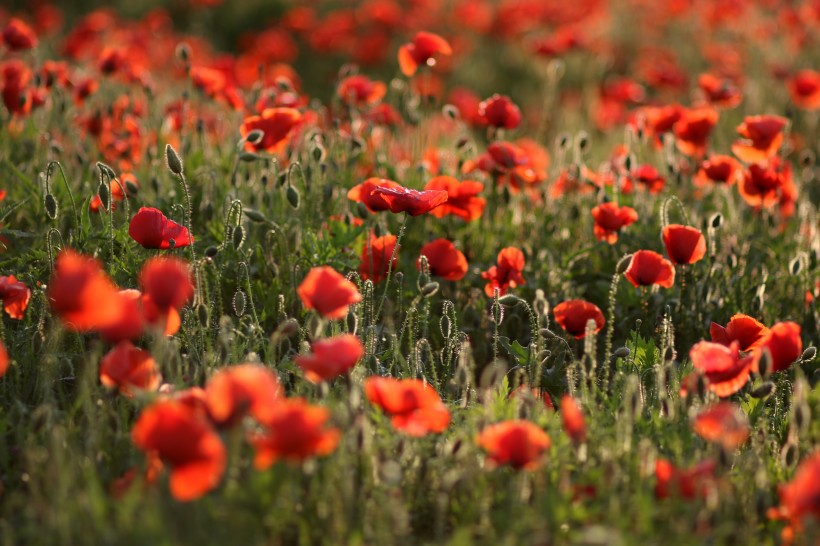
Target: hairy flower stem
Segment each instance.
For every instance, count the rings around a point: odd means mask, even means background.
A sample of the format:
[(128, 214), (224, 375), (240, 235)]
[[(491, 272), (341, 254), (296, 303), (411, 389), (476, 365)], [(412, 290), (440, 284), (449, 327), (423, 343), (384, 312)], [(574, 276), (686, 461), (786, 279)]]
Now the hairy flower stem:
[(389, 288), (393, 270), (393, 263), (396, 258), (403, 236), (404, 236), (409, 215), (405, 211), (403, 218), (397, 237), (396, 243), (393, 249), (388, 265), (388, 269), (385, 281), (384, 289), (376, 313), (372, 318), (374, 323), (379, 320), (384, 303), (386, 299)]

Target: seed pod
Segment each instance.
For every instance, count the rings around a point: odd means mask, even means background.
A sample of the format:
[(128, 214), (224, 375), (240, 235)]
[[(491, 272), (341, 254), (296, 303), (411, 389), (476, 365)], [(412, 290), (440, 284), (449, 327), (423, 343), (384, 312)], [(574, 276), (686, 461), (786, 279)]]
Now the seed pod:
[(507, 294), (499, 298), (499, 303), (504, 306), (510, 308), (514, 307), (519, 304), (522, 300), (518, 297), (512, 294)]
[(442, 112), (444, 116), (451, 120), (455, 120), (459, 119), (460, 115), (458, 108), (451, 104), (445, 104), (442, 108)]
[(768, 377), (771, 370), (772, 359), (771, 354), (768, 348), (764, 348), (761, 353), (758, 363), (758, 372), (761, 377)]
[(567, 133), (562, 133), (558, 135), (557, 140), (559, 149), (564, 150), (568, 149), (571, 141), (571, 136)]
[(621, 359), (627, 358), (630, 354), (630, 349), (627, 347), (620, 347), (614, 351), (612, 356), (615, 358), (623, 358)]
[(585, 152), (589, 145), (589, 135), (584, 131), (580, 131), (576, 136), (576, 144), (580, 152)]
[(98, 196), (105, 211), (109, 210), (110, 202), (110, 195), (108, 185), (101, 181), (98, 187)]
[(199, 321), (201, 326), (206, 327), (209, 325), (209, 311), (208, 306), (204, 305), (205, 304), (200, 304), (197, 308), (197, 317)]
[(767, 381), (750, 391), (750, 395), (754, 398), (765, 398), (769, 396), (773, 393), (775, 389), (775, 385), (771, 381)]
[(137, 195), (139, 191), (139, 187), (133, 182), (130, 180), (126, 180), (125, 183), (125, 188), (127, 193), (129, 197)]
[(440, 286), (438, 282), (433, 281), (426, 284), (421, 288), (421, 292), (422, 296), (426, 298), (430, 298), (438, 292)]
[(54, 196), (50, 193), (45, 195), (44, 202), (44, 206), (48, 217), (52, 220), (56, 220), (59, 210), (58, 204)]
[(174, 148), (170, 144), (166, 144), (165, 152), (167, 165), (168, 169), (174, 174), (180, 176), (183, 172), (183, 163), (180, 157)]
[(364, 219), (368, 217), (369, 212), (365, 204), (361, 202), (356, 203), (354, 212), (357, 218)]
[(806, 363), (811, 362), (815, 358), (817, 351), (816, 347), (810, 346), (804, 350), (801, 357), (801, 362)]
[(299, 193), (294, 186), (288, 186), (286, 192), (286, 196), (289, 203), (294, 209), (298, 209), (300, 201), (300, 197)]
[(794, 409), (794, 414), (793, 416), (795, 425), (800, 433), (805, 432), (808, 425), (811, 419), (811, 413), (808, 407), (804, 404), (798, 404)]
[(276, 332), (277, 334), (285, 337), (289, 337), (298, 331), (299, 326), (297, 321), (293, 318), (289, 318), (280, 324), (277, 328)]
[(260, 129), (255, 129), (246, 134), (245, 141), (253, 145), (259, 144), (263, 139), (265, 135), (264, 131)]
[(788, 467), (792, 467), (797, 461), (799, 454), (799, 450), (797, 445), (793, 441), (789, 441), (781, 450), (781, 456), (784, 466)]
[(789, 265), (789, 269), (791, 274), (795, 276), (799, 275), (802, 269), (802, 261), (800, 255), (792, 260)]
[(175, 52), (176, 58), (186, 65), (190, 61), (191, 57), (191, 49), (188, 43), (183, 41), (179, 43), (176, 47)]
[(357, 314), (353, 312), (349, 312), (346, 318), (347, 324), (348, 333), (355, 334), (357, 330), (358, 326), (358, 318)]
[(711, 217), (709, 221), (712, 228), (717, 229), (718, 229), (722, 226), (723, 222), (723, 215), (720, 213), (716, 213), (711, 216)]
[(255, 222), (259, 222), (260, 223), (268, 221), (258, 210), (252, 209), (243, 208), (243, 213), (246, 217)]
[(237, 289), (234, 294), (232, 300), (232, 306), (235, 313), (237, 317), (243, 316), (245, 312), (246, 300), (245, 292), (241, 289)]
[(539, 330), (539, 334), (544, 338), (549, 339), (558, 337), (557, 334), (550, 329), (548, 328), (542, 328)]
[(625, 273), (629, 266), (631, 262), (632, 258), (632, 254), (628, 254), (619, 261), (616, 266), (616, 273), (620, 275)]
[(245, 238), (245, 231), (242, 225), (239, 225), (234, 227), (232, 235), (232, 242), (235, 249), (239, 250), (242, 246), (244, 242)]
[(219, 249), (215, 246), (210, 246), (205, 249), (204, 253), (207, 258), (212, 258), (217, 255)]

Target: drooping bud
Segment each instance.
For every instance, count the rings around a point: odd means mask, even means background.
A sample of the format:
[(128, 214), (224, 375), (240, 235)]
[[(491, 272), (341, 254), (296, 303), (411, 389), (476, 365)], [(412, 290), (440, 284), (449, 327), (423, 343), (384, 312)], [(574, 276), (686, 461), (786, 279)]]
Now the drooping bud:
[(183, 172), (183, 163), (180, 157), (174, 148), (170, 144), (166, 144), (165, 152), (167, 165), (168, 169), (174, 174), (180, 176)]

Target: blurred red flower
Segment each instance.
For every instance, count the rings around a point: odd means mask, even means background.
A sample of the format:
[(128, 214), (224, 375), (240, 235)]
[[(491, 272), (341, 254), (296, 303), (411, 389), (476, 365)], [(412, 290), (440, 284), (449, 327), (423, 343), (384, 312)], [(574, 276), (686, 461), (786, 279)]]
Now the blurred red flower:
[(807, 110), (815, 110), (820, 109), (820, 72), (813, 70), (801, 70), (795, 74), (788, 84), (789, 91), (793, 102), (800, 108)]
[(721, 402), (700, 411), (693, 420), (692, 425), (694, 431), (705, 440), (721, 444), (727, 449), (734, 449), (740, 446), (749, 438), (750, 432), (748, 418), (741, 408), (729, 402)]
[(486, 271), (482, 272), (481, 277), (489, 281), (485, 286), (485, 294), (489, 297), (494, 297), (494, 292), (497, 287), (500, 296), (505, 295), (510, 288), (525, 284), (525, 281), (521, 274), (525, 265), (525, 258), (523, 253), (520, 249), (513, 247), (508, 247), (501, 250), (497, 257), (497, 265), (491, 267)]
[(2, 300), (5, 312), (13, 319), (22, 320), (29, 303), (31, 295), (30, 289), (23, 283), (19, 281), (12, 275), (0, 276), (0, 300)]
[(252, 131), (260, 129), (263, 133), (262, 139), (255, 143), (245, 141), (245, 150), (252, 152), (260, 152), (277, 153), (286, 147), (293, 129), (299, 125), (302, 120), (302, 114), (296, 109), (284, 107), (267, 108), (259, 115), (255, 115), (245, 118), (240, 128), (240, 134), (244, 138)]
[(314, 309), (325, 318), (332, 319), (341, 319), (347, 315), (349, 305), (360, 302), (361, 296), (356, 285), (349, 281), (330, 266), (312, 268), (299, 286), (297, 292), (303, 304), (306, 309)]
[(743, 138), (732, 144), (731, 149), (736, 156), (747, 163), (754, 163), (763, 162), (776, 155), (783, 141), (784, 136), (782, 131), (789, 122), (785, 117), (771, 115), (747, 116), (742, 123), (736, 129), (739, 135)]
[(803, 349), (800, 325), (794, 322), (781, 322), (772, 326), (763, 338), (755, 354), (755, 369), (764, 351), (769, 351), (771, 358), (772, 372), (786, 370), (801, 357)]
[(177, 332), (181, 324), (179, 312), (194, 294), (194, 287), (187, 263), (182, 259), (170, 257), (154, 257), (147, 260), (143, 266), (139, 276), (140, 284), (143, 289), (142, 303), (146, 322), (163, 328), (166, 335), (172, 335)]
[(294, 360), (298, 366), (304, 370), (306, 379), (314, 383), (330, 380), (349, 372), (364, 355), (364, 346), (357, 336), (350, 334), (343, 334), (326, 339), (313, 341), (310, 353), (296, 356)]
[(432, 178), (425, 186), (425, 190), (447, 191), (448, 199), (439, 206), (431, 210), (430, 214), (438, 218), (448, 215), (454, 215), (468, 222), (480, 218), (483, 213), (486, 203), (486, 199), (477, 196), (485, 189), (483, 183), (470, 180), (459, 181), (454, 177), (443, 175)]
[(395, 428), (411, 436), (423, 436), (432, 432), (436, 433), (443, 432), (450, 424), (450, 413), (433, 387), (418, 379), (398, 379), (383, 377), (370, 377), (364, 381), (364, 391), (369, 401), (380, 408), (391, 417), (391, 422)]
[(117, 388), (123, 395), (131, 397), (138, 391), (155, 391), (160, 387), (161, 378), (156, 362), (148, 351), (136, 347), (128, 340), (120, 342), (102, 358), (100, 366), (100, 380), (103, 385), (110, 388)]
[(742, 178), (742, 168), (739, 162), (730, 156), (722, 155), (713, 155), (702, 162), (698, 171), (694, 178), (694, 182), (695, 186), (702, 187), (712, 184), (719, 184), (732, 185)]
[(260, 423), (266, 423), (271, 420), (284, 393), (275, 372), (261, 365), (253, 364), (244, 364), (222, 368), (208, 380), (205, 390), (208, 415), (218, 427), (230, 427), (239, 422), (248, 413)]
[(740, 91), (730, 79), (722, 79), (710, 73), (703, 73), (698, 78), (698, 86), (705, 96), (710, 105), (721, 108), (733, 108), (740, 104), (742, 100), (742, 95)]
[[(397, 237), (394, 235), (384, 235), (380, 237), (371, 234), (369, 242), (364, 244), (362, 250), (360, 259), (359, 274), (364, 280), (372, 280), (373, 283), (378, 283), (386, 278), (389, 271), (395, 271), (398, 264)], [(394, 258), (394, 250), (396, 251)]]
[[(465, 277), (468, 269), (468, 264), (466, 258), (463, 253), (456, 248), (453, 243), (444, 238), (440, 238), (425, 244), (420, 251), (420, 255), (427, 257), (431, 275), (453, 281), (460, 280)], [(419, 262), (417, 262), (417, 269), (419, 266)]]
[(710, 333), (712, 342), (728, 346), (737, 341), (739, 346), (739, 350), (745, 352), (754, 350), (760, 347), (769, 332), (768, 328), (760, 322), (752, 317), (744, 314), (739, 313), (732, 316), (730, 320), (725, 327), (713, 322), (710, 324)]
[(674, 495), (686, 499), (692, 499), (705, 496), (714, 483), (716, 465), (713, 461), (707, 460), (689, 469), (679, 469), (667, 460), (660, 458), (656, 463), (655, 471), (656, 479), (655, 494), (657, 499), (664, 499)]
[(617, 242), (620, 229), (629, 225), (638, 220), (638, 214), (636, 210), (627, 206), (619, 206), (613, 202), (607, 202), (593, 208), (591, 212), (594, 220), (593, 232), (598, 241), (605, 241), (610, 244)]
[(583, 339), (586, 335), (586, 330), (587, 324), (591, 319), (595, 324), (594, 333), (599, 332), (603, 327), (605, 323), (605, 318), (600, 308), (589, 302), (577, 299), (564, 301), (556, 306), (553, 311), (556, 322), (568, 333), (577, 339)]
[(342, 79), (339, 83), (336, 91), (337, 95), (345, 104), (358, 106), (373, 105), (381, 101), (387, 90), (386, 86), (383, 82), (370, 80), (367, 76), (356, 74)]
[(34, 30), (26, 23), (18, 18), (11, 18), (6, 25), (0, 36), (2, 39), (1, 43), (5, 45), (8, 50), (13, 51), (21, 51), (31, 49), (38, 45), (38, 39)]
[(540, 466), (544, 454), (550, 447), (551, 441), (548, 435), (539, 427), (531, 422), (523, 420), (511, 420), (488, 426), (482, 430), (476, 439), (477, 444), (487, 452), (487, 462), (494, 466), (508, 464), (516, 469), (534, 470)]
[(398, 57), (399, 66), (403, 74), (407, 76), (413, 76), (420, 65), (433, 65), (438, 56), (448, 56), (452, 54), (452, 49), (449, 43), (439, 35), (424, 31), (420, 31), (415, 36), (412, 42), (403, 45), (399, 48)]
[(672, 263), (677, 264), (692, 264), (698, 262), (705, 256), (706, 250), (706, 241), (701, 231), (695, 228), (678, 224), (670, 224), (663, 228), (662, 233), (662, 237), (668, 256)]
[(522, 117), (520, 109), (506, 96), (496, 94), (491, 97), (481, 102), (478, 108), (478, 115), (485, 124), (491, 127), (513, 130), (520, 125)]
[(754, 356), (749, 356), (741, 358), (739, 354), (739, 345), (736, 341), (727, 346), (716, 343), (701, 341), (690, 349), (689, 356), (696, 371), (704, 375), (708, 382), (707, 388), (721, 398), (730, 396), (738, 391), (748, 382), (752, 369)]
[(704, 107), (684, 111), (681, 117), (674, 125), (674, 131), (676, 138), (676, 145), (679, 151), (685, 155), (693, 157), (700, 157), (705, 153), (707, 141), (719, 117), (718, 112), (712, 108)]
[(401, 188), (401, 185), (391, 180), (379, 178), (368, 178), (363, 182), (355, 186), (348, 191), (347, 196), (349, 200), (363, 203), (372, 212), (378, 212), (390, 209), (389, 204), (379, 195), (374, 194), (374, 190), (378, 187), (395, 188)]
[(582, 412), (576, 400), (569, 395), (564, 395), (561, 400), (559, 406), (564, 430), (574, 443), (580, 444), (586, 441), (587, 437), (585, 420)]

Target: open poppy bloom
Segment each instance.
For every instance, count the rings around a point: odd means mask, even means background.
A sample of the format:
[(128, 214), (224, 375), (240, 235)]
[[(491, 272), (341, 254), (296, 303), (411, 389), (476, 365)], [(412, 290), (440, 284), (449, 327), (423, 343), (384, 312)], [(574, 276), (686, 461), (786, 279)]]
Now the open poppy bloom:
[(398, 252), (394, 255), (397, 243), (397, 237), (394, 235), (385, 235), (380, 237), (376, 237), (371, 234), (370, 241), (363, 246), (360, 261), (359, 273), (363, 280), (372, 280), (373, 283), (377, 283), (383, 280), (387, 277), (388, 271), (395, 271), (398, 263)]
[(470, 180), (459, 181), (451, 176), (443, 175), (432, 178), (425, 186), (425, 190), (447, 191), (448, 199), (439, 206), (431, 210), (430, 214), (438, 218), (448, 215), (456, 216), (468, 222), (480, 218), (483, 213), (486, 203), (486, 199), (477, 196), (485, 189), (483, 183)]
[(148, 351), (136, 347), (129, 341), (122, 341), (103, 357), (100, 367), (100, 380), (103, 385), (110, 388), (116, 388), (125, 396), (132, 397), (136, 391), (155, 391), (160, 387), (161, 378), (156, 362)]
[(401, 188), (401, 185), (389, 179), (375, 178), (368, 178), (363, 182), (355, 186), (348, 191), (347, 196), (349, 200), (363, 203), (372, 212), (378, 212), (390, 209), (389, 204), (378, 195), (373, 194), (376, 187)]
[(742, 176), (742, 168), (739, 162), (730, 156), (722, 155), (713, 155), (702, 162), (698, 171), (693, 180), (695, 186), (702, 187), (713, 184), (717, 184), (734, 185)]
[(349, 281), (331, 267), (323, 266), (311, 269), (297, 289), (297, 293), (306, 309), (314, 309), (325, 318), (332, 319), (340, 319), (346, 316), (350, 305), (361, 301), (361, 296), (356, 285)]
[(175, 257), (153, 257), (146, 261), (141, 270), (139, 278), (143, 291), (142, 303), (146, 323), (162, 327), (166, 335), (172, 335), (177, 332), (181, 324), (179, 312), (194, 294), (194, 286), (189, 271), (187, 262)]
[(119, 320), (122, 312), (121, 301), (118, 296), (116, 286), (103, 271), (99, 262), (95, 259), (81, 255), (68, 248), (60, 252), (55, 262), (55, 267), (47, 288), (47, 296), (53, 312), (58, 315), (69, 329), (84, 332), (108, 327)]
[(786, 370), (801, 357), (803, 349), (800, 325), (794, 322), (781, 322), (772, 326), (760, 342), (759, 347), (755, 354), (755, 368), (764, 350), (768, 350), (771, 357), (772, 372)]
[(546, 432), (532, 422), (524, 420), (510, 420), (491, 425), (483, 429), (476, 439), (477, 444), (487, 452), (487, 460), (492, 466), (508, 464), (516, 469), (534, 470), (540, 466), (544, 454), (550, 447), (551, 441)]
[(731, 80), (718, 78), (712, 74), (705, 73), (698, 76), (698, 86), (705, 96), (708, 102), (715, 107), (726, 108), (733, 108), (740, 104), (742, 97), (740, 90), (734, 84)]
[(690, 348), (689, 356), (696, 371), (704, 376), (708, 382), (707, 388), (721, 398), (728, 397), (740, 390), (749, 380), (755, 358), (751, 355), (741, 358), (739, 352), (739, 344), (733, 341), (729, 347), (716, 343), (702, 341)]
[(637, 211), (631, 207), (625, 206), (619, 206), (615, 203), (611, 202), (607, 202), (593, 208), (591, 212), (594, 220), (593, 232), (598, 241), (605, 241), (610, 244), (617, 242), (620, 229), (629, 225), (637, 221), (638, 217)]
[(713, 342), (728, 346), (733, 342), (737, 341), (739, 345), (739, 350), (745, 352), (751, 351), (759, 348), (769, 332), (768, 328), (760, 322), (752, 317), (744, 314), (739, 313), (732, 316), (729, 322), (724, 327), (716, 323), (712, 322), (710, 326), (710, 335)]
[(497, 265), (490, 267), (488, 270), (481, 273), (482, 277), (489, 281), (485, 286), (485, 294), (489, 297), (494, 297), (495, 289), (499, 289), (499, 296), (505, 295), (510, 288), (525, 284), (525, 281), (521, 274), (525, 265), (525, 258), (523, 253), (520, 249), (513, 247), (508, 247), (501, 250), (497, 257)]
[(641, 165), (632, 170), (631, 178), (642, 186), (652, 194), (659, 194), (663, 189), (665, 185), (665, 179), (660, 175), (655, 167), (651, 165)]
[(737, 406), (729, 402), (720, 402), (699, 412), (692, 422), (693, 430), (704, 439), (711, 442), (719, 443), (727, 449), (734, 449), (740, 446), (749, 438), (750, 432), (748, 419), (745, 413)]
[(350, 334), (343, 334), (328, 339), (312, 341), (311, 346), (311, 353), (294, 357), (296, 364), (304, 370), (306, 379), (314, 383), (330, 380), (347, 373), (354, 367), (364, 354), (364, 346), (357, 336)]
[(403, 45), (399, 48), (398, 57), (399, 66), (403, 74), (407, 76), (413, 76), (420, 65), (433, 65), (437, 56), (448, 56), (452, 54), (452, 49), (449, 43), (443, 38), (436, 34), (424, 31), (420, 31), (415, 36), (412, 42)]
[(126, 289), (118, 291), (118, 295), (122, 306), (122, 311), (119, 320), (99, 330), (100, 334), (104, 340), (111, 343), (115, 343), (126, 340), (134, 340), (141, 336), (144, 330), (145, 321), (142, 306), (142, 292), (135, 289)]
[(8, 276), (0, 276), (0, 300), (2, 300), (5, 312), (13, 319), (22, 320), (31, 296), (31, 291), (25, 284), (17, 280), (12, 274)]
[(765, 165), (753, 164), (744, 173), (738, 186), (739, 193), (747, 204), (756, 208), (768, 208), (780, 203), (784, 198), (788, 198), (789, 194), (796, 193), (791, 175), (791, 168), (789, 163), (782, 164), (775, 157)]
[(302, 115), (298, 110), (286, 107), (264, 109), (261, 115), (255, 115), (245, 118), (239, 132), (244, 139), (251, 131), (260, 130), (264, 133), (260, 141), (253, 143), (245, 141), (245, 149), (250, 152), (258, 152), (277, 153), (287, 146), (291, 132), (302, 120)]
[(675, 277), (675, 269), (673, 264), (654, 251), (644, 250), (639, 250), (633, 254), (629, 265), (624, 274), (628, 281), (635, 287), (657, 285), (666, 288), (670, 288), (673, 286)]
[(816, 451), (800, 463), (791, 481), (779, 486), (780, 507), (769, 509), (768, 514), (769, 519), (787, 520), (790, 524), (783, 532), (784, 544), (790, 543), (796, 533), (801, 532), (803, 525), (802, 520), (809, 518), (820, 520), (820, 452)]
[(589, 302), (582, 300), (567, 300), (557, 305), (553, 310), (556, 322), (568, 333), (577, 339), (581, 339), (586, 336), (587, 324), (591, 319), (595, 324), (594, 333), (599, 332), (603, 327), (605, 323), (604, 316), (600, 308)]
[(30, 26), (19, 18), (11, 18), (3, 30), (0, 36), (2, 44), (10, 51), (21, 51), (31, 49), (38, 45), (38, 39), (36, 34)]
[(587, 437), (585, 420), (582, 412), (576, 400), (569, 395), (564, 395), (561, 400), (559, 406), (564, 430), (574, 443), (579, 444), (585, 442)]
[(505, 129), (515, 129), (520, 124), (522, 117), (520, 109), (511, 101), (509, 97), (496, 94), (491, 97), (483, 101), (479, 105), (478, 114), (484, 124), (493, 127)]
[(379, 407), (387, 414), (391, 416), (391, 424), (397, 429), (411, 436), (420, 437), (431, 433), (442, 433), (450, 424), (450, 413), (433, 387), (418, 379), (398, 379), (383, 377), (370, 377), (365, 380), (364, 389), (366, 396), (371, 403)]
[(165, 249), (183, 247), (191, 245), (192, 239), (187, 228), (167, 218), (160, 210), (150, 207), (141, 207), (137, 213), (132, 217), (129, 227), (129, 234), (134, 240), (145, 248), (152, 249)]
[(160, 400), (143, 411), (132, 429), (132, 442), (143, 451), (156, 453), (162, 461), (170, 467), (170, 490), (173, 497), (180, 501), (192, 501), (212, 490), (219, 484), (226, 466), (226, 450), (219, 436), (201, 414), (187, 405), (175, 400)]
[(284, 399), (277, 404), (272, 415), (265, 423), (266, 431), (250, 438), (255, 450), (254, 465), (257, 470), (267, 469), (276, 461), (282, 459), (292, 462), (300, 462), (312, 457), (327, 455), (335, 450), (341, 434), (337, 428), (326, 428), (326, 423), (329, 418), (329, 411), (325, 408), (311, 405), (301, 398)]
[[(460, 280), (465, 277), (468, 269), (468, 264), (466, 258), (463, 253), (456, 248), (453, 243), (441, 237), (424, 245), (421, 250), (420, 254), (426, 257), (429, 265), (431, 275), (453, 281)], [(420, 266), (417, 261), (417, 268)]]
[(692, 264), (698, 262), (705, 256), (706, 250), (706, 241), (701, 231), (695, 228), (678, 224), (670, 224), (663, 228), (662, 233), (663, 242), (666, 248), (667, 254), (672, 263), (677, 264)]
[(437, 207), (448, 200), (448, 192), (439, 190), (425, 190), (419, 191), (406, 188), (401, 186), (395, 187), (375, 186), (370, 195), (375, 198), (380, 198), (386, 203), (389, 210), (394, 213), (406, 212), (412, 216), (418, 216), (426, 213)]
[(776, 155), (783, 141), (783, 130), (789, 121), (784, 117), (771, 115), (747, 116), (742, 123), (736, 129), (739, 135), (743, 138), (732, 144), (731, 149), (736, 156), (747, 163), (758, 163), (763, 162)]
[(208, 414), (216, 425), (223, 427), (233, 426), (248, 413), (260, 423), (267, 423), (272, 417), (276, 406), (282, 397), (283, 392), (276, 375), (273, 371), (261, 365), (253, 364), (243, 364), (220, 369), (208, 380), (205, 391)]
[(676, 468), (670, 461), (661, 458), (656, 462), (655, 473), (656, 478), (655, 495), (659, 500), (675, 496), (686, 499), (693, 499), (699, 497), (705, 497), (708, 493), (710, 487), (714, 486), (716, 464), (710, 460), (705, 461), (687, 469)]
[(820, 109), (820, 72), (812, 70), (801, 70), (795, 74), (793, 78), (789, 81), (788, 86), (792, 101), (800, 108), (807, 110), (815, 110)]
[(337, 96), (346, 104), (360, 106), (377, 104), (385, 95), (387, 89), (384, 82), (374, 81), (363, 75), (357, 74), (345, 78), (340, 81), (337, 90)]
[(679, 151), (685, 155), (692, 157), (699, 157), (705, 153), (708, 138), (717, 122), (719, 116), (717, 111), (709, 107), (704, 107), (684, 111), (679, 120), (675, 123), (673, 128), (676, 139), (676, 145)]

